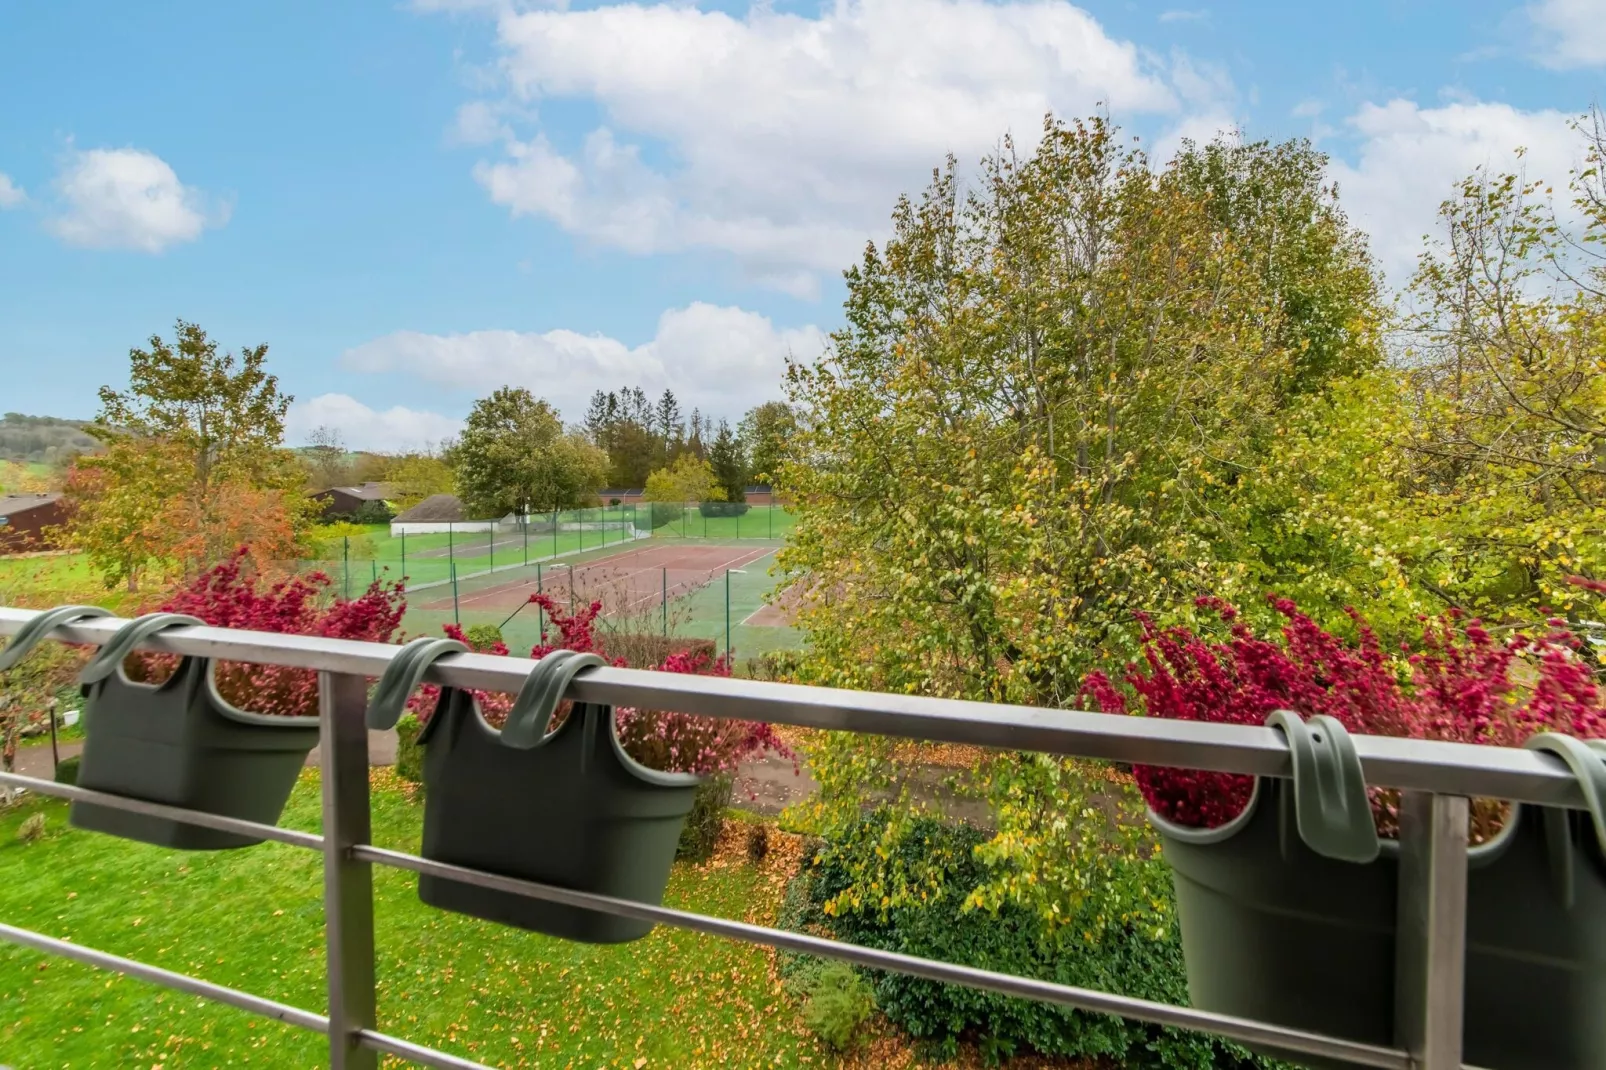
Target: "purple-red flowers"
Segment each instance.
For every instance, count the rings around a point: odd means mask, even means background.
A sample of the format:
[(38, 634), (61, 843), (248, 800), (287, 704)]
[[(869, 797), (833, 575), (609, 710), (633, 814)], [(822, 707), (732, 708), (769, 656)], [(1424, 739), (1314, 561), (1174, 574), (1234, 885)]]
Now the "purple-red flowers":
[[(1144, 617), (1144, 664), (1129, 664), (1123, 678), (1148, 716), (1232, 724), (1261, 724), (1272, 711), (1287, 708), (1307, 717), (1322, 714), (1334, 717), (1352, 732), (1516, 747), (1538, 731), (1558, 731), (1585, 738), (1606, 737), (1606, 702), (1579, 640), (1557, 620), (1542, 637), (1515, 634), (1498, 641), (1480, 622), (1453, 611), (1423, 621), (1422, 639), (1413, 650), (1407, 643), (1403, 659), (1390, 657), (1363, 618), (1352, 610), (1358, 638), (1350, 643), (1322, 629), (1287, 599), (1270, 600), (1285, 621), (1276, 640), (1256, 636), (1233, 607), (1215, 599), (1199, 598), (1198, 606), (1215, 610), (1228, 627), (1228, 638), (1208, 641), (1186, 628), (1160, 628)], [(1207, 828), (1223, 825), (1241, 812), (1251, 796), (1252, 777), (1140, 765), (1134, 771), (1139, 788), (1155, 813), (1184, 826)], [(1095, 671), (1084, 681), (1084, 694), (1106, 712), (1128, 712), (1128, 695), (1103, 673)], [(1381, 830), (1393, 827), (1393, 804), (1388, 793), (1373, 793)]]

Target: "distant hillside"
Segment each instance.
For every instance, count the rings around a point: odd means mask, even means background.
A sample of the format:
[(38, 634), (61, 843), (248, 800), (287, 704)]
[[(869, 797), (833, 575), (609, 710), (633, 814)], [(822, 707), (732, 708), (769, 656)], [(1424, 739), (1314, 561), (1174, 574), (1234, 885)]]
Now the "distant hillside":
[(0, 417), (0, 461), (54, 465), (78, 453), (89, 452), (97, 448), (97, 442), (81, 429), (86, 422), (43, 416), (30, 416), (17, 413), (7, 413)]

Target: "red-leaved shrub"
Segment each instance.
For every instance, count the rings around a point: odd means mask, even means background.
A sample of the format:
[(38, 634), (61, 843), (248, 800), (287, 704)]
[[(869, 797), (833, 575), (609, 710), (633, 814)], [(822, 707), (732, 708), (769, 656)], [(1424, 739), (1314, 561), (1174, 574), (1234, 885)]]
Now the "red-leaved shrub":
[[(619, 739), (629, 755), (651, 769), (707, 775), (730, 772), (743, 762), (770, 751), (790, 759), (796, 757), (768, 723), (707, 717), (676, 712), (620, 707), (615, 713)], [(535, 594), (529, 600), (543, 609), (553, 631), (531, 649), (529, 657), (539, 659), (557, 648), (598, 654), (614, 666), (627, 667), (624, 658), (609, 656), (594, 627), (604, 605), (596, 600), (571, 612), (547, 595)], [(726, 658), (714, 658), (702, 651), (669, 654), (654, 670), (675, 673), (730, 676), (730, 668)], [(487, 724), (501, 727), (513, 702), (512, 696), (496, 692), (473, 691)], [(438, 703), (439, 687), (425, 684), (408, 703), (420, 720), (426, 722)], [(510, 652), (502, 641), (476, 647), (460, 627), (446, 624), (445, 634), (481, 652), (505, 656)], [(554, 716), (549, 731), (561, 725), (569, 710), (565, 702)]]
[[(311, 572), (269, 582), (254, 567), (248, 547), (241, 547), (223, 562), (203, 572), (155, 609), (191, 615), (219, 627), (390, 643), (405, 611), (405, 595), (401, 582), (385, 585), (376, 581), (358, 598), (348, 600), (333, 596), (331, 579), (323, 572)], [(235, 706), (256, 713), (286, 716), (310, 716), (318, 713), (317, 674), (310, 670), (222, 661), (214, 667), (219, 695)], [(151, 681), (167, 678), (178, 662), (174, 656), (146, 653), (132, 656), (127, 667), (132, 679)]]
[[(1480, 622), (1453, 611), (1436, 618), (1423, 618), (1423, 636), (1417, 647), (1402, 646), (1403, 659), (1389, 656), (1362, 617), (1351, 610), (1359, 638), (1349, 643), (1324, 630), (1286, 599), (1270, 600), (1285, 622), (1276, 640), (1255, 635), (1230, 604), (1204, 597), (1196, 604), (1216, 611), (1228, 628), (1228, 638), (1208, 641), (1185, 628), (1162, 628), (1142, 617), (1144, 665), (1128, 664), (1123, 678), (1147, 715), (1183, 720), (1259, 725), (1276, 709), (1334, 717), (1352, 732), (1516, 747), (1536, 732), (1551, 730), (1586, 738), (1606, 737), (1606, 702), (1577, 638), (1556, 620), (1541, 638), (1517, 634), (1498, 642)], [(1244, 810), (1254, 785), (1249, 776), (1139, 765), (1133, 775), (1153, 811), (1181, 826), (1219, 828)], [(1083, 690), (1104, 712), (1128, 713), (1128, 695), (1101, 671), (1087, 676)], [(1397, 826), (1393, 793), (1372, 793), (1380, 830), (1387, 833)], [(1484, 807), (1480, 837), (1499, 813)]]

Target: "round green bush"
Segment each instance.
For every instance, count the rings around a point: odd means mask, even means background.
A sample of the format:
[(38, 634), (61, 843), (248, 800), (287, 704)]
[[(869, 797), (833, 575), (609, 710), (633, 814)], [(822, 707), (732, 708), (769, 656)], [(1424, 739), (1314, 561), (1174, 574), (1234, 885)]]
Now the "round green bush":
[(78, 756), (74, 755), (60, 760), (55, 767), (53, 777), (56, 782), (72, 785), (77, 785), (80, 760)]
[[(824, 843), (789, 890), (781, 921), (789, 928), (823, 927), (844, 942), (1184, 1006), (1188, 1004), (1185, 967), (1173, 908), (1169, 930), (1158, 935), (1098, 922), (1107, 911), (1096, 888), (1082, 900), (1058, 939), (1048, 936), (1035, 914), (1007, 905), (996, 912), (964, 908), (969, 894), (992, 875), (974, 853), (987, 836), (974, 828), (917, 816), (890, 851), (880, 835), (889, 817), (884, 809), (865, 815), (870, 829), (841, 843)], [(875, 1003), (893, 1023), (947, 1056), (955, 1053), (960, 1037), (975, 1038), (986, 1056), (997, 1059), (1028, 1050), (1051, 1056), (1107, 1061), (1131, 1070), (1215, 1070), (1278, 1066), (1212, 1037), (890, 973), (871, 972)], [(878, 848), (887, 851), (875, 864), (922, 874), (932, 890), (926, 902), (882, 910), (876, 902), (826, 915), (822, 905), (844, 891)], [(1170, 873), (1160, 860), (1133, 859), (1131, 865), (1149, 868), (1141, 877), (1163, 900), (1171, 897)], [(781, 962), (782, 976), (800, 966)]]
[(423, 726), (416, 715), (410, 712), (403, 715), (397, 722), (397, 754), (395, 770), (397, 777), (422, 787), (424, 748), (417, 740)]

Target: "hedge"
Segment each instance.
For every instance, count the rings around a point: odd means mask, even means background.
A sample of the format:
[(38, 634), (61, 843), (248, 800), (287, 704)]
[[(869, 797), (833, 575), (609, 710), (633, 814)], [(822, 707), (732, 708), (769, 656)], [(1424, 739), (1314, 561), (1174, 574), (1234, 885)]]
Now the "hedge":
[(747, 502), (705, 501), (698, 504), (699, 513), (704, 517), (734, 517), (746, 514), (750, 507)]
[(632, 524), (637, 531), (654, 530), (682, 518), (686, 507), (681, 503), (641, 502), (633, 510)]

